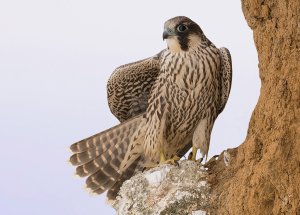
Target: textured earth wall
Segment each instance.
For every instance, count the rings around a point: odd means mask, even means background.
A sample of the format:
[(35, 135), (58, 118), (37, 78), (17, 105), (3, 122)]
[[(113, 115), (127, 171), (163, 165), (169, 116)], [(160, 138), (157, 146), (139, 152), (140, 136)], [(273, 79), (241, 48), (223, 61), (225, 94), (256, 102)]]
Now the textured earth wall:
[(209, 170), (212, 187), (212, 197), (210, 202), (211, 214), (300, 214), (300, 0), (242, 0), (242, 8), (249, 27), (253, 30), (253, 35), (259, 58), (259, 72), (261, 80), (261, 91), (259, 99), (250, 121), (247, 137), (244, 143), (236, 149), (228, 150), (230, 157), (230, 164), (226, 167), (221, 158), (213, 164)]

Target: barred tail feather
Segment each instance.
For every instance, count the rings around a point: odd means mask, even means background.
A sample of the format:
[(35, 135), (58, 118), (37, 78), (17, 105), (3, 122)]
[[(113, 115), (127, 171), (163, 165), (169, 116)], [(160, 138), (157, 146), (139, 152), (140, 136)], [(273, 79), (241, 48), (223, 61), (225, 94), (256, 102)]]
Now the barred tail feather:
[(78, 166), (76, 169), (76, 174), (82, 177), (88, 176), (86, 183), (86, 187), (92, 192), (99, 194), (104, 192), (110, 188), (124, 175), (128, 174), (127, 171), (120, 173), (119, 168), (127, 150), (131, 137), (137, 129), (143, 117), (140, 115), (118, 125), (114, 127), (73, 144), (70, 148), (74, 154), (70, 157), (70, 161), (74, 166)]
[(90, 161), (81, 165), (76, 168), (76, 174), (77, 174), (82, 177), (88, 176), (88, 175), (92, 174), (100, 169), (105, 169), (113, 165), (114, 169), (118, 169), (120, 165), (121, 159), (124, 157), (126, 150), (127, 147), (122, 144), (128, 144), (129, 142), (129, 138), (127, 138), (123, 141), (119, 141), (116, 145), (110, 147), (107, 151), (100, 155), (94, 158)]
[(71, 145), (70, 149), (74, 154), (70, 157), (70, 161), (72, 165), (81, 165), (88, 162), (92, 160), (96, 157), (104, 153), (109, 149), (114, 146), (118, 143), (124, 142), (126, 138), (130, 137), (133, 133), (138, 125), (140, 121), (140, 117), (136, 117), (116, 126), (85, 139)]

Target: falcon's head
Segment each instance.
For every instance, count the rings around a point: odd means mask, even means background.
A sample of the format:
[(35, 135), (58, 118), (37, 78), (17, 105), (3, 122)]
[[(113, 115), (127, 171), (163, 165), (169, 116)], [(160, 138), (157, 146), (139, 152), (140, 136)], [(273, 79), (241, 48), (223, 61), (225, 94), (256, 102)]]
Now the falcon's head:
[(165, 22), (164, 26), (163, 39), (166, 39), (169, 50), (173, 52), (187, 51), (190, 49), (196, 48), (199, 44), (200, 43), (206, 40), (207, 40), (201, 29), (198, 24), (193, 21), (190, 19), (184, 16), (177, 16)]

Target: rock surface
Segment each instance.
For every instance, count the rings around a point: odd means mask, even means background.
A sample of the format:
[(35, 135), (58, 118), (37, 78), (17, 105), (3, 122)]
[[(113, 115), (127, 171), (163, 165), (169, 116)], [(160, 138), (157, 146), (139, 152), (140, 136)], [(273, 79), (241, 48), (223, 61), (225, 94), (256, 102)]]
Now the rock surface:
[(287, 214), (300, 215), (300, 209), (300, 0), (242, 0), (242, 6), (245, 17), (254, 34), (254, 40), (257, 48), (259, 60), (259, 72), (261, 80), (261, 91), (258, 103), (252, 115), (246, 140), (242, 145), (235, 149), (227, 150), (231, 158), (230, 164), (227, 168), (221, 158), (209, 170), (210, 174), (209, 181), (212, 185), (211, 192), (210, 214)]
[(162, 215), (169, 215), (178, 214), (183, 215), (187, 214), (200, 215), (206, 215), (205, 208), (208, 201), (209, 186), (206, 181), (207, 175), (205, 168), (200, 166), (200, 164), (187, 160), (179, 161), (179, 166), (169, 165), (165, 165), (151, 169), (142, 173), (139, 173), (128, 180), (122, 186), (116, 201), (112, 204), (118, 213), (120, 215), (127, 215), (131, 214), (136, 215), (145, 215), (149, 214)]

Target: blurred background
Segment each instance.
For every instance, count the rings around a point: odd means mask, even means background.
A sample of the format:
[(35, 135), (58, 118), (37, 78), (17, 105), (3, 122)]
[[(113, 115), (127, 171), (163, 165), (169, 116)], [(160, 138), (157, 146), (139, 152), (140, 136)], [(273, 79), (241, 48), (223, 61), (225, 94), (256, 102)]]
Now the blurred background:
[(251, 31), (244, 19), (240, 1), (220, 1), (216, 0), (206, 1), (189, 0), (184, 2), (179, 0), (147, 1), (129, 0), (125, 1), (67, 0), (26, 0), (0, 1), (0, 168), (0, 207), (2, 215), (47, 215), (60, 214), (64, 215), (97, 214), (115, 214), (114, 210), (105, 203), (105, 195), (93, 197), (83, 190), (84, 180), (73, 177), (74, 168), (67, 163), (70, 154), (67, 150), (70, 144), (106, 129), (118, 123), (108, 108), (106, 93), (106, 83), (113, 70), (120, 65), (142, 59), (154, 55), (167, 46), (162, 39), (163, 25), (167, 19), (180, 15), (188, 16), (199, 24), (209, 39), (218, 47), (226, 46), (231, 51), (233, 62), (233, 85), (227, 106), (217, 120), (213, 130), (210, 148), (209, 157), (219, 153), (228, 148), (237, 147), (245, 138), (250, 117), (258, 98), (260, 86), (257, 56)]

